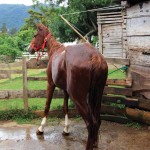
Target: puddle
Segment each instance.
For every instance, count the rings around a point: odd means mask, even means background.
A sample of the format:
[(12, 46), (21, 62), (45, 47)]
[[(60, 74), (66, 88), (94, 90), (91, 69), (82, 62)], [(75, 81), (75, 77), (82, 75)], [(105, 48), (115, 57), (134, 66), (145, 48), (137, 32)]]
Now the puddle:
[[(37, 136), (36, 133), (37, 126), (21, 125), (18, 126), (14, 124), (8, 126), (7, 124), (5, 127), (5, 123), (0, 125), (0, 150), (14, 150), (18, 149), (25, 150), (48, 150), (46, 149), (55, 150), (84, 150), (86, 145), (87, 133), (85, 126), (85, 124), (81, 121), (77, 121), (79, 122), (73, 122), (70, 127), (71, 133), (70, 135), (66, 137), (62, 136), (63, 126), (62, 124), (55, 126), (50, 126), (50, 125), (45, 128), (44, 136)], [(101, 128), (99, 144), (99, 148), (95, 149), (96, 150), (149, 150), (150, 148), (150, 131), (146, 128), (136, 129), (122, 125), (114, 123), (103, 121)]]

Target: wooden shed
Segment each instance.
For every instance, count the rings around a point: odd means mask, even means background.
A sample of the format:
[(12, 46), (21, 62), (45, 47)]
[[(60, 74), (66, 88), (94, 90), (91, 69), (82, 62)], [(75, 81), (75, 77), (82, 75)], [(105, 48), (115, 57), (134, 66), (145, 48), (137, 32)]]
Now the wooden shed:
[(132, 87), (134, 95), (144, 99), (150, 100), (150, 0), (122, 0), (118, 6), (113, 6), (105, 8), (99, 10), (97, 14), (98, 29), (99, 39), (99, 50), (104, 56), (109, 57), (130, 58), (130, 73), (133, 80), (133, 84)]

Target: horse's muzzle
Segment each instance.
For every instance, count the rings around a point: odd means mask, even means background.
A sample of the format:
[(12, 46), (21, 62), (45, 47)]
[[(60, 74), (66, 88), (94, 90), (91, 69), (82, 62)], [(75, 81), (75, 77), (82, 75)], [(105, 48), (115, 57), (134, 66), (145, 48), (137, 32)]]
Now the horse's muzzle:
[(32, 56), (35, 52), (35, 50), (33, 49), (29, 46), (28, 49), (28, 51)]

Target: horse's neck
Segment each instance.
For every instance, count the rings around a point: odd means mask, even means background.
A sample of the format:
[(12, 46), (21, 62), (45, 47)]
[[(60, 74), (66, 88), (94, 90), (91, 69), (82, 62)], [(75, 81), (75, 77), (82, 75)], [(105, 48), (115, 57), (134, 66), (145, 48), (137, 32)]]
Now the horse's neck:
[(47, 47), (49, 58), (52, 54), (53, 56), (53, 53), (57, 51), (61, 46), (64, 46), (59, 42), (52, 36), (47, 42)]

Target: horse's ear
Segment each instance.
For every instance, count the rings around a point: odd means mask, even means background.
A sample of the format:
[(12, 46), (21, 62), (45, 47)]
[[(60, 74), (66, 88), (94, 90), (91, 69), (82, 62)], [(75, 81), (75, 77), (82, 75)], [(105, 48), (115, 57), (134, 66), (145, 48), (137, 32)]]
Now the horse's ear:
[(41, 23), (37, 23), (39, 24), (36, 24), (37, 29), (42, 30), (43, 28), (43, 24)]

